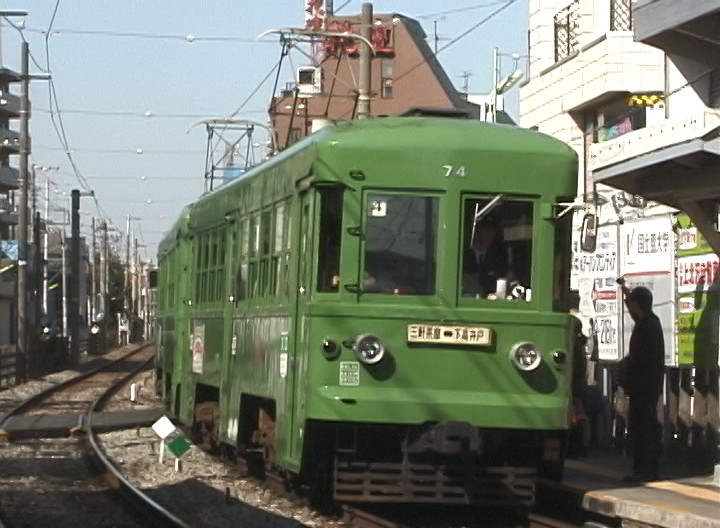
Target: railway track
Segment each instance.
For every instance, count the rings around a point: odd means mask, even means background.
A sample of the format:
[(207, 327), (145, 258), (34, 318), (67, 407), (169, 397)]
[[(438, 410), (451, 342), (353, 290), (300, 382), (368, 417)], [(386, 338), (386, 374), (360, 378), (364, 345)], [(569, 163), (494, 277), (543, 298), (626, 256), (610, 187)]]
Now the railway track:
[[(115, 360), (61, 382), (19, 403), (0, 420), (0, 430), (14, 417), (44, 413), (55, 414), (71, 412), (82, 412), (84, 416), (84, 427), (73, 428), (69, 437), (61, 438), (24, 439), (3, 446), (17, 447), (19, 454), (5, 462), (10, 482), (4, 477), (7, 487), (0, 495), (0, 517), (6, 528), (47, 525), (58, 527), (83, 525), (133, 528), (141, 526), (177, 527), (190, 528), (187, 524), (134, 486), (121, 474), (100, 447), (93, 422), (93, 413), (100, 412), (115, 393), (149, 365), (153, 358), (152, 345), (143, 345), (123, 354)], [(5, 508), (9, 501), (14, 508)]]

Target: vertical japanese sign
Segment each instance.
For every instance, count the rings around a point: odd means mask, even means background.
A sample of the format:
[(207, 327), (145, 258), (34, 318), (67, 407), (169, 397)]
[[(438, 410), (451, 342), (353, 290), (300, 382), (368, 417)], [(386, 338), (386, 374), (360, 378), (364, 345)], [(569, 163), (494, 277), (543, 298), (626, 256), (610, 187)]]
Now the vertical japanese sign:
[[(630, 288), (641, 286), (648, 288), (653, 293), (653, 310), (660, 319), (665, 339), (665, 362), (669, 367), (677, 364), (675, 349), (675, 306), (673, 282), (673, 270), (674, 248), (671, 215), (663, 216), (624, 223), (620, 228), (621, 250), (620, 266), (621, 272)], [(623, 342), (625, 354), (629, 351), (629, 342), (634, 324), (627, 310), (623, 306)]]
[(677, 304), (677, 341), (678, 363), (682, 365), (714, 366), (718, 364), (718, 355), (720, 327), (720, 262), (705, 240), (686, 215), (680, 214), (678, 219), (676, 282)]
[(593, 330), (598, 339), (598, 359), (603, 360), (615, 361), (621, 359), (621, 352), (618, 341), (620, 322), (618, 307), (619, 303), (619, 290), (615, 280), (618, 275), (618, 230), (616, 226), (603, 226), (598, 229), (596, 251), (592, 253), (585, 253), (579, 252), (574, 255), (573, 271), (578, 277), (578, 289), (580, 297), (580, 304), (579, 311), (584, 318), (592, 320)]
[(193, 332), (191, 336), (192, 373), (203, 374), (203, 366), (205, 342), (205, 324), (195, 324), (193, 327)]
[(326, 0), (305, 0), (305, 27), (308, 29), (318, 30), (322, 28), (327, 16), (327, 9)]

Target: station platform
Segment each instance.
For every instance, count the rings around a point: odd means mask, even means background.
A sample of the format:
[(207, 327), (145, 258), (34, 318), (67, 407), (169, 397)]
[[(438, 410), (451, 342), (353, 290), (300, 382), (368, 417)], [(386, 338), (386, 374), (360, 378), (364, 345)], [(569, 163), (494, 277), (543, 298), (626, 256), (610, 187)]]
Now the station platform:
[(542, 481), (538, 487), (538, 502), (541, 509), (547, 512), (563, 509), (576, 508), (585, 512), (589, 519), (610, 519), (618, 526), (677, 528), (720, 528), (720, 487), (714, 484), (712, 475), (689, 476), (689, 470), (680, 466), (661, 466), (661, 480), (633, 486), (623, 483), (622, 478), (629, 473), (632, 463), (632, 459), (614, 453), (597, 452), (586, 458), (567, 460), (563, 483)]
[[(11, 417), (3, 428), (2, 434), (11, 439), (34, 437), (49, 437), (66, 436), (70, 434), (85, 431), (86, 415), (69, 413), (52, 415), (46, 414), (27, 415)], [(92, 418), (93, 429), (97, 432), (107, 432), (117, 430), (151, 425), (166, 412), (162, 407), (141, 409), (118, 412), (101, 412), (93, 413)]]

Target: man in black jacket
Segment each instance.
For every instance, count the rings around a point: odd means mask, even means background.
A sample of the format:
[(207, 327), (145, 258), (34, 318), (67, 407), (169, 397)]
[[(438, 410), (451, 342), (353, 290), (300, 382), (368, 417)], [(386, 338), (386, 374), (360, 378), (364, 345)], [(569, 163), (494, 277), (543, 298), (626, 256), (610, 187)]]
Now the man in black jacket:
[(640, 286), (629, 291), (621, 281), (625, 294), (627, 308), (635, 323), (630, 340), (629, 355), (623, 362), (624, 373), (621, 382), (630, 399), (629, 408), (629, 432), (633, 448), (634, 459), (633, 474), (625, 478), (626, 482), (643, 482), (657, 479), (661, 452), (661, 427), (657, 418), (657, 403), (662, 390), (664, 366), (664, 338), (660, 320), (652, 311), (653, 296), (649, 289)]

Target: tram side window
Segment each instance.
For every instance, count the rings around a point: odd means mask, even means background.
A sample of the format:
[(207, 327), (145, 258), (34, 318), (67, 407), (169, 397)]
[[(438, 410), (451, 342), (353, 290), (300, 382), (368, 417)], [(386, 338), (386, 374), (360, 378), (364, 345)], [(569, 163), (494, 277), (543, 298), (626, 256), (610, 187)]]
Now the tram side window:
[(340, 279), (340, 258), (341, 252), (342, 230), (343, 189), (336, 187), (318, 188), (320, 208), (319, 220), (318, 263), (317, 288), (319, 292), (338, 292)]
[(209, 298), (209, 267), (211, 246), (210, 233), (205, 233), (202, 237), (202, 241), (203, 247), (202, 251), (203, 257), (201, 271), (201, 288), (200, 301), (204, 303), (208, 302)]
[(248, 295), (249, 298), (258, 298), (260, 291), (260, 259), (259, 255), (260, 251), (260, 219), (259, 215), (253, 215), (250, 220), (250, 244), (249, 267), (249, 275), (248, 282), (249, 286)]
[(554, 269), (553, 286), (553, 302), (555, 311), (566, 312), (569, 308), (570, 275), (571, 257), (572, 253), (571, 249), (572, 225), (572, 214), (567, 214), (555, 223)]
[(365, 252), (362, 292), (401, 295), (431, 295), (435, 294), (436, 272), (436, 248), (439, 199), (434, 197), (392, 194), (373, 194), (368, 197), (364, 232)]
[(532, 243), (533, 223), (533, 203), (526, 201), (510, 201), (499, 195), (491, 198), (473, 198), (465, 200), (464, 215), (463, 265), (461, 287), (461, 296), (482, 299), (531, 300)]
[(286, 207), (284, 202), (279, 202), (275, 207), (273, 253), (272, 257), (271, 274), (274, 283), (271, 289), (271, 295), (278, 297), (283, 297), (284, 292), (283, 281), (285, 276), (282, 263), (284, 258), (284, 250), (285, 246), (284, 241), (286, 225)]
[(238, 243), (239, 250), (238, 259), (238, 267), (236, 273), (236, 296), (238, 300), (242, 300), (246, 299), (247, 295), (248, 269), (248, 254), (249, 232), (249, 220), (245, 218), (239, 222)]

